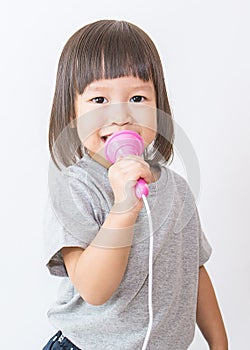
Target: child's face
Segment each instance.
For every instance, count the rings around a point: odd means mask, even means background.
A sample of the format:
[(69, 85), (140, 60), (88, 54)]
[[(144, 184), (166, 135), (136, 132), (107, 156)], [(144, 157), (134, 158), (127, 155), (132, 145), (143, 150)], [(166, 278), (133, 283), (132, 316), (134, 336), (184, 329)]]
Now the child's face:
[(146, 146), (154, 140), (157, 130), (156, 101), (155, 90), (152, 81), (145, 82), (137, 77), (123, 77), (119, 78), (98, 80), (93, 82), (86, 87), (82, 95), (77, 95), (75, 105), (76, 109), (78, 134), (82, 143), (88, 149), (89, 155), (106, 167), (110, 166), (109, 162), (105, 160), (104, 153), (104, 146), (107, 136), (121, 130), (133, 130), (140, 134)]

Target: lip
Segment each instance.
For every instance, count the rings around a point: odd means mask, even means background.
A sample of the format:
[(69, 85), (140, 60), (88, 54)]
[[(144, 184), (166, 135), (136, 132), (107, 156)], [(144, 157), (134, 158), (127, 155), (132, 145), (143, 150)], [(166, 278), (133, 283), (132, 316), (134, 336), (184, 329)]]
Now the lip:
[(120, 129), (116, 129), (112, 131), (108, 131), (108, 132), (100, 136), (103, 143), (107, 143), (106, 142), (110, 136), (111, 136), (115, 133), (123, 130), (128, 130), (136, 132), (140, 135), (139, 131), (137, 130), (125, 128), (118, 128)]

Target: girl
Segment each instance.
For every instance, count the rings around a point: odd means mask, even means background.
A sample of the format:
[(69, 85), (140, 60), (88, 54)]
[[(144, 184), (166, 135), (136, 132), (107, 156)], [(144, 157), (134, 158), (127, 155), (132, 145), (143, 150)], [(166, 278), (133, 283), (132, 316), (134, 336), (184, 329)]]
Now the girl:
[[(161, 63), (157, 50), (149, 37), (138, 27), (125, 21), (101, 20), (90, 24), (77, 31), (66, 43), (60, 58), (49, 129), (49, 145), (53, 162), (50, 168), (49, 181), (50, 198), (45, 223), (46, 263), (51, 274), (63, 277), (56, 303), (49, 309), (48, 316), (57, 332), (43, 349), (116, 349), (137, 350), (142, 348), (148, 325), (148, 279), (149, 239), (147, 215), (142, 201), (135, 196), (134, 187), (138, 179), (143, 177), (149, 188), (148, 202), (151, 209), (154, 234), (153, 265), (153, 322), (147, 349), (186, 350), (193, 340), (196, 321), (212, 350), (227, 349), (227, 339), (222, 319), (210, 279), (203, 265), (210, 257), (211, 249), (201, 228), (194, 198), (185, 180), (166, 166), (173, 155), (173, 122), (167, 96)], [(121, 157), (113, 164), (106, 160), (103, 150), (109, 136), (120, 130), (132, 130), (140, 135), (144, 143), (144, 158), (133, 155)]]

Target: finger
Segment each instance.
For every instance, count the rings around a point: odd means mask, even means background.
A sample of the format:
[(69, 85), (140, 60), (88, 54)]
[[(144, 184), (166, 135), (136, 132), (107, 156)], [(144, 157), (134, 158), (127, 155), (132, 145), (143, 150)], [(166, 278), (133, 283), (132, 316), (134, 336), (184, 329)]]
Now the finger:
[(127, 156), (125, 157), (119, 157), (119, 162), (122, 161), (122, 165), (127, 166), (130, 164), (132, 164), (136, 162), (137, 163), (139, 163), (147, 167), (148, 168), (150, 168), (150, 165), (142, 158), (138, 156)]

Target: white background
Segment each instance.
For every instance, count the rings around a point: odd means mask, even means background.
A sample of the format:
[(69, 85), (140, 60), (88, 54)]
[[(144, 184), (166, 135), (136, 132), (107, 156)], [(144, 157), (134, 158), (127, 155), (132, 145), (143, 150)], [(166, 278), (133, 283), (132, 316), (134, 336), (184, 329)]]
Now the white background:
[[(1, 289), (1, 348), (33, 350), (40, 349), (54, 332), (46, 317), (47, 310), (55, 298), (59, 279), (49, 276), (44, 264), (42, 231), (43, 213), (47, 196), (47, 175), (49, 156), (47, 141), (49, 116), (59, 55), (67, 39), (79, 28), (92, 21), (105, 18), (124, 19), (132, 22), (143, 28), (153, 39), (160, 53), (165, 71), (168, 91), (175, 121), (182, 127), (192, 143), (199, 161), (201, 176), (201, 189), (197, 202), (203, 228), (213, 248), (213, 254), (206, 266), (214, 284), (227, 329), (232, 350), (243, 350), (248, 348), (250, 323), (249, 241), (250, 155), (250, 77), (249, 24), (250, 7), (248, 0), (219, 0), (201, 1), (187, 0), (163, 1), (155, 0), (151, 2), (128, 0), (123, 2), (112, 0), (87, 2), (74, 0), (14, 1), (8, 0), (1, 8), (1, 192)], [(195, 350), (208, 349), (198, 330), (190, 349)], [(178, 156), (171, 167), (185, 174), (184, 167)]]

